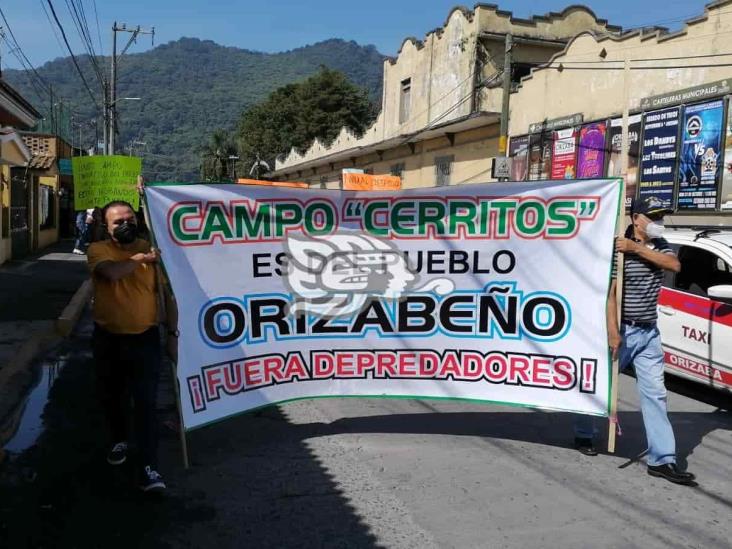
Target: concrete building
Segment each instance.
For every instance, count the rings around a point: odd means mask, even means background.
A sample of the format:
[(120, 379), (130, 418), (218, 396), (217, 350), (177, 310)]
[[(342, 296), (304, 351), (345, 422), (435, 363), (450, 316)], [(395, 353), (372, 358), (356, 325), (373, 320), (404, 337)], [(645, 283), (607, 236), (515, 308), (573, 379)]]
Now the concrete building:
[[(701, 15), (685, 22), (681, 29), (672, 33), (662, 28), (639, 29), (614, 35), (585, 32), (578, 35), (545, 66), (533, 69), (511, 96), (509, 133), (514, 143), (530, 141), (529, 162), (528, 178), (544, 178), (538, 172), (548, 172), (535, 164), (548, 164), (551, 145), (561, 131), (579, 133), (585, 128), (598, 128), (608, 133), (604, 151), (605, 175), (620, 175), (618, 149), (624, 106), (628, 107), (633, 141), (627, 179), (628, 201), (637, 194), (667, 197), (683, 223), (728, 223), (732, 218), (732, 121), (730, 117), (729, 98), (732, 91), (732, 0), (710, 3)], [(707, 131), (711, 132), (703, 149), (710, 149), (710, 176), (717, 169), (717, 181), (693, 190), (683, 172), (691, 164), (701, 164), (703, 159), (689, 161), (687, 152), (701, 143), (694, 137)], [(668, 161), (654, 163), (651, 157), (663, 153), (652, 143), (660, 130), (648, 121), (664, 111), (671, 115), (666, 132), (674, 143), (667, 147)], [(701, 118), (695, 114), (713, 108), (717, 117)], [(669, 171), (665, 177), (654, 176), (652, 172), (659, 169)], [(577, 140), (578, 159), (582, 152), (581, 142)], [(704, 125), (694, 129), (695, 123), (703, 121)]]
[(31, 154), (17, 130), (28, 130), (35, 125), (40, 115), (27, 100), (0, 78), (0, 264), (12, 257), (22, 255), (29, 251), (31, 234), (29, 216), (32, 212), (32, 193), (25, 178), (19, 176), (20, 172), (25, 169), (31, 158)]
[[(442, 27), (427, 34), (424, 42), (406, 38), (396, 59), (384, 63), (384, 88), (381, 113), (373, 126), (360, 138), (344, 130), (330, 146), (316, 142), (303, 155), (294, 150), (276, 162), (275, 177), (285, 180), (303, 180), (315, 186), (338, 188), (342, 168), (359, 168), (374, 174), (401, 174), (404, 188), (491, 181), (491, 164), (498, 151), (499, 120), (502, 103), (501, 75), (506, 33), (513, 36), (509, 130), (512, 137), (513, 179), (577, 178), (581, 152), (586, 150), (579, 137), (593, 130), (604, 141), (592, 156), (598, 176), (620, 175), (619, 145), (625, 96), (630, 112), (631, 134), (635, 145), (630, 159), (627, 181), (631, 194), (638, 192), (637, 179), (644, 194), (659, 188), (688, 223), (710, 222), (713, 216), (732, 214), (732, 119), (728, 118), (732, 75), (732, 0), (710, 3), (701, 14), (673, 32), (657, 27), (623, 31), (596, 17), (590, 9), (580, 5), (523, 21), (492, 5), (477, 4), (472, 11), (456, 7)], [(690, 113), (708, 107), (712, 100), (717, 124), (728, 129), (716, 146), (706, 146), (705, 170), (717, 165), (717, 190), (685, 180), (682, 153), (694, 143), (681, 129), (685, 122), (698, 123)], [(663, 107), (675, 108), (675, 147), (668, 151), (667, 182), (642, 180), (641, 173), (653, 173), (658, 167), (642, 165), (643, 152), (649, 157), (659, 152), (640, 148), (643, 130), (654, 126), (642, 123), (648, 113)], [(555, 163), (554, 146), (567, 145), (570, 160)], [(626, 80), (625, 61), (630, 65)]]
[(360, 138), (345, 130), (329, 145), (316, 142), (303, 155), (294, 150), (276, 163), (275, 175), (278, 179), (305, 181), (317, 186), (338, 188), (342, 168), (359, 168), (371, 173), (401, 175), (404, 187), (428, 186), (489, 180), (491, 159), (497, 152), (500, 111), (502, 103), (501, 75), (503, 67), (505, 35), (510, 32), (514, 38), (512, 77), (514, 83), (527, 74), (531, 65), (525, 62), (548, 61), (553, 55), (564, 50), (571, 38), (584, 31), (602, 34), (619, 32), (620, 28), (598, 19), (589, 8), (574, 5), (560, 12), (520, 20), (492, 5), (477, 4), (474, 9), (454, 8), (441, 28), (428, 33), (423, 41), (412, 38), (405, 39), (396, 58), (385, 61), (381, 112), (372, 127)]
[(69, 162), (75, 151), (70, 144), (57, 135), (31, 132), (21, 132), (23, 141), (31, 153), (26, 176), (31, 184), (32, 192), (32, 203), (36, 205), (33, 212), (31, 243), (31, 249), (41, 249), (58, 241), (60, 236), (68, 237), (73, 235), (70, 225), (73, 225), (73, 179), (71, 173), (63, 173), (59, 166), (62, 160)]

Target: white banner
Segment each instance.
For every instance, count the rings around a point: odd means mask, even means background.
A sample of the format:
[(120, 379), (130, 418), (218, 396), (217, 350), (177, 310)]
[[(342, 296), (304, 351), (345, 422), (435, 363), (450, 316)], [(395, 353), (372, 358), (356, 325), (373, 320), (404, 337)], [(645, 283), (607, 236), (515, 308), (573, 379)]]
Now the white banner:
[(331, 396), (368, 396), (461, 399), (529, 406), (608, 416), (611, 362), (608, 351), (605, 309), (610, 278), (614, 230), (620, 202), (619, 180), (570, 181), (487, 184), (382, 192), (346, 192), (232, 185), (160, 185), (147, 188), (146, 195), (153, 229), (179, 308), (179, 376), (184, 423), (187, 430), (261, 406), (304, 398)]

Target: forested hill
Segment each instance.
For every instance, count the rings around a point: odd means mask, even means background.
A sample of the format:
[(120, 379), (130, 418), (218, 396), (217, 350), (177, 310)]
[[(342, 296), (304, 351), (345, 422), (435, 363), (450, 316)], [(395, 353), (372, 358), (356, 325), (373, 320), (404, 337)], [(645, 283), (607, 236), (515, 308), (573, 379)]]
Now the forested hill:
[[(127, 148), (132, 141), (145, 142), (135, 145), (134, 153), (144, 155), (144, 171), (148, 180), (195, 180), (198, 176), (199, 150), (215, 128), (234, 129), (244, 110), (267, 97), (270, 92), (282, 85), (301, 80), (317, 71), (321, 65), (344, 72), (354, 83), (367, 89), (375, 103), (380, 104), (384, 57), (373, 47), (337, 39), (333, 39), (285, 52), (270, 54), (222, 46), (207, 40), (183, 38), (142, 53), (124, 55), (118, 69), (118, 97), (141, 97), (140, 101), (123, 101), (118, 102), (119, 132), (117, 152), (127, 154)], [(77, 114), (74, 119), (87, 122), (93, 119), (94, 105), (72, 64), (71, 58), (59, 58), (38, 68), (39, 75), (53, 86), (54, 94), (70, 104)], [(15, 87), (43, 113), (48, 112), (50, 100), (37, 92), (23, 71), (5, 70), (2, 77)], [(76, 56), (100, 105), (101, 89), (88, 57)], [(83, 146), (91, 147), (94, 140), (94, 127), (90, 124), (84, 130)], [(105, 75), (109, 72), (109, 58), (99, 57), (99, 63)]]

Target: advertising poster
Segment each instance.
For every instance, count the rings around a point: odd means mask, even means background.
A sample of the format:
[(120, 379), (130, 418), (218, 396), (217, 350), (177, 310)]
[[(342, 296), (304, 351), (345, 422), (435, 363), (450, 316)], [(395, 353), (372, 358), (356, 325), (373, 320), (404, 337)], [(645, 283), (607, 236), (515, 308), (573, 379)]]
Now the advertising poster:
[(560, 130), (553, 132), (553, 147), (551, 169), (551, 179), (576, 179), (576, 150), (577, 132), (575, 128), (567, 128), (569, 129)]
[[(628, 170), (625, 184), (626, 190), (625, 205), (626, 209), (630, 208), (636, 195), (637, 189), (640, 146), (641, 118), (640, 114), (629, 116), (629, 125), (628, 138), (629, 142), (628, 155)], [(609, 135), (610, 150), (607, 173), (607, 177), (622, 177), (622, 118), (615, 118), (610, 121)]]
[(643, 136), (642, 153), (638, 197), (642, 199), (648, 197), (655, 197), (661, 201), (665, 207), (675, 208), (673, 197), (676, 165), (678, 153), (677, 149), (679, 117), (679, 108), (666, 109), (645, 113), (643, 117)]
[(81, 156), (72, 158), (72, 168), (74, 180), (74, 208), (78, 210), (101, 207), (114, 200), (122, 200), (131, 204), (135, 209), (139, 209), (139, 194), (137, 190), (137, 179), (141, 172), (142, 158), (136, 157), (117, 155), (119, 156)]
[(728, 107), (728, 117), (726, 123), (724, 159), (724, 164), (722, 177), (721, 206), (721, 210), (732, 210), (732, 108)]
[(577, 161), (577, 178), (598, 178), (603, 176), (605, 168), (605, 158), (606, 122), (598, 122), (585, 125), (580, 129), (578, 158)]
[(339, 192), (246, 185), (206, 184), (165, 184), (148, 186), (145, 195), (153, 233), (179, 307), (178, 374), (184, 429), (190, 430), (251, 409), (301, 399), (333, 396), (456, 399), (535, 407), (608, 416), (611, 358), (608, 352), (606, 311), (604, 305), (610, 284), (615, 225), (622, 198), (617, 180), (581, 180), (573, 184), (512, 182), (383, 192)]
[(511, 159), (510, 172), (510, 181), (527, 181), (529, 164), (529, 136), (519, 136), (511, 138), (509, 149), (509, 155)]
[(547, 133), (538, 133), (530, 135), (529, 150), (529, 180), (533, 181), (549, 179), (551, 164), (552, 141), (551, 134)]
[(684, 112), (679, 172), (678, 208), (688, 210), (707, 210), (716, 208), (718, 184), (720, 179), (721, 165), (721, 143), (724, 126), (724, 105), (722, 99), (714, 101), (686, 106)]

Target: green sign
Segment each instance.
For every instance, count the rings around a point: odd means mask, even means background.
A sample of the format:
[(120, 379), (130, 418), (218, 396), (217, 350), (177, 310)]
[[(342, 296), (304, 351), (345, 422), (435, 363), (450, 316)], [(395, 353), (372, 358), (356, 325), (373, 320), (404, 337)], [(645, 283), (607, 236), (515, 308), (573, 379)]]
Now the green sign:
[(128, 156), (87, 156), (85, 157), (73, 157), (72, 162), (74, 181), (74, 189), (75, 209), (79, 210), (103, 206), (112, 200), (123, 200), (131, 203), (136, 211), (139, 207), (139, 195), (136, 188), (138, 177), (141, 173), (141, 158)]

